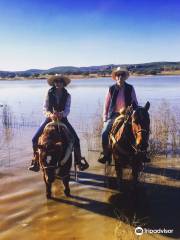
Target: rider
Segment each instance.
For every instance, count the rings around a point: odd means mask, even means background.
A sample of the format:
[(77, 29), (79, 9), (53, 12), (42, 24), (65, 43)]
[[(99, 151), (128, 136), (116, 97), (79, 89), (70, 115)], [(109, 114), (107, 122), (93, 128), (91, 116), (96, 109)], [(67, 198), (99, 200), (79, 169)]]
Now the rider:
[(112, 128), (114, 122), (117, 116), (119, 116), (123, 111), (124, 113), (125, 109), (133, 103), (134, 107), (138, 105), (138, 104), (135, 91), (133, 86), (127, 83), (126, 82), (129, 76), (129, 72), (126, 68), (118, 67), (112, 71), (112, 79), (116, 81), (116, 83), (110, 87), (107, 93), (105, 100), (103, 115), (103, 120), (104, 124), (102, 132), (102, 143), (103, 153), (102, 151), (100, 158), (99, 156), (98, 162), (105, 164), (109, 160), (111, 156), (111, 152), (109, 148), (109, 134)]
[[(32, 160), (31, 167), (30, 165), (29, 170), (35, 171), (39, 171), (39, 165), (37, 149), (38, 147), (38, 140), (44, 129), (47, 124), (48, 123), (54, 120), (58, 119), (67, 126), (67, 127), (74, 138), (74, 149), (75, 161), (78, 166), (80, 170), (85, 170), (89, 166), (85, 159), (81, 156), (80, 141), (74, 129), (69, 122), (67, 118), (68, 114), (70, 113), (71, 97), (71, 96), (65, 88), (71, 81), (68, 77), (61, 75), (56, 75), (49, 78), (48, 79), (48, 83), (51, 87), (48, 91), (44, 104), (43, 110), (44, 114), (46, 117), (45, 121), (43, 122), (35, 134), (32, 140), (34, 156)], [(85, 164), (81, 162), (84, 160)]]

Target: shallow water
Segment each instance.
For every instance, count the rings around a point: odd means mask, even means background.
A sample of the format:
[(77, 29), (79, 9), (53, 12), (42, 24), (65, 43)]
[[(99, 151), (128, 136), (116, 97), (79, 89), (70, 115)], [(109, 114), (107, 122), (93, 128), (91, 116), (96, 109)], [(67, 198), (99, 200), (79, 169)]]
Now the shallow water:
[[(102, 174), (102, 168), (92, 169), (85, 174), (79, 179), (78, 183), (73, 181), (70, 185), (72, 197), (64, 197), (63, 188), (59, 180), (56, 181), (53, 187), (53, 200), (46, 200), (45, 193), (45, 189), (41, 174), (28, 172), (25, 168), (20, 167), (11, 169), (1, 169), (0, 176), (0, 215), (1, 219), (0, 228), (0, 239), (5, 240), (25, 239), (32, 240), (41, 239), (45, 240), (52, 239), (78, 239), (82, 240), (99, 239), (105, 240), (118, 239), (132, 239), (136, 239), (134, 232), (134, 227), (130, 227), (128, 223), (118, 220), (118, 216), (116, 213), (115, 206), (113, 207), (110, 199), (117, 196), (117, 191), (105, 187)], [(155, 239), (149, 235), (144, 235), (141, 239)], [(166, 236), (156, 235), (157, 239), (162, 239)]]
[(33, 174), (22, 168), (14, 168), (13, 172), (6, 170), (3, 171), (3, 175), (0, 173), (1, 181), (0, 187), (2, 187), (1, 191), (0, 202), (1, 226), (1, 232), (0, 239), (23, 239), (24, 236), (27, 239), (91, 239), (95, 238), (102, 239), (114, 239), (114, 231), (117, 221), (111, 212), (110, 206), (108, 203), (108, 197), (114, 192), (106, 189), (81, 184), (81, 179), (79, 179), (79, 183), (71, 182), (71, 191), (73, 196), (69, 198), (63, 196), (63, 188), (57, 180), (53, 189), (53, 195), (56, 199), (47, 201), (45, 197), (44, 184), (40, 174)]

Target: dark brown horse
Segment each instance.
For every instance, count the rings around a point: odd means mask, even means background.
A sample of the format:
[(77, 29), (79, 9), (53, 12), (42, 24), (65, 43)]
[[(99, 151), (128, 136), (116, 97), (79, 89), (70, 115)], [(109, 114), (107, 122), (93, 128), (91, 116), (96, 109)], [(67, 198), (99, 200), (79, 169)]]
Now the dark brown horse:
[(110, 136), (110, 144), (112, 151), (112, 157), (115, 163), (115, 168), (118, 180), (119, 184), (122, 179), (123, 167), (129, 165), (132, 169), (132, 179), (134, 183), (137, 183), (139, 174), (142, 168), (142, 164), (147, 160), (147, 151), (149, 136), (150, 122), (149, 115), (148, 111), (150, 107), (150, 103), (148, 101), (144, 107), (137, 107), (135, 111), (132, 106), (128, 109), (125, 115), (124, 121), (120, 128), (116, 132), (115, 136)]
[(70, 195), (69, 180), (70, 182), (70, 171), (72, 163), (72, 154), (73, 142), (71, 137), (69, 134), (68, 130), (64, 124), (55, 122), (50, 122), (45, 128), (39, 140), (38, 145), (39, 159), (40, 165), (43, 171), (43, 175), (46, 186), (46, 194), (47, 198), (51, 198), (51, 190), (52, 184), (57, 176), (62, 179), (65, 188), (64, 191), (65, 195), (68, 196)]

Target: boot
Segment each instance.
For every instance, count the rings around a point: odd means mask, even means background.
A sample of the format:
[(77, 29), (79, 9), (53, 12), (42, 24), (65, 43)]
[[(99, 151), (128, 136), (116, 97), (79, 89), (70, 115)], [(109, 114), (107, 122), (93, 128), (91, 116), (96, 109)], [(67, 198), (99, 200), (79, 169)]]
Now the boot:
[(109, 154), (103, 154), (105, 153), (101, 152), (100, 156), (97, 161), (102, 164), (105, 164), (107, 161), (110, 165), (111, 161), (111, 154), (107, 153)]
[[(34, 162), (34, 164), (31, 165), (28, 169), (31, 171), (38, 172), (40, 169), (39, 163), (38, 162)], [(31, 162), (33, 163), (33, 161)]]
[(31, 171), (38, 172), (40, 169), (38, 157), (38, 153), (36, 153), (35, 152), (34, 157), (32, 160), (31, 165), (28, 169)]
[(78, 164), (78, 167), (80, 171), (83, 171), (87, 169), (88, 167), (89, 169), (89, 164), (88, 163), (84, 157), (81, 157), (81, 159)]
[(89, 165), (85, 158), (81, 156), (81, 151), (79, 146), (78, 146), (74, 148), (74, 154), (75, 162), (78, 166), (79, 170), (82, 171), (87, 170), (85, 169), (89, 168)]
[(101, 152), (99, 157), (97, 161), (102, 164), (105, 164), (107, 161), (110, 165), (111, 161), (111, 158), (112, 152), (109, 146), (107, 145), (102, 144), (102, 146), (103, 152)]

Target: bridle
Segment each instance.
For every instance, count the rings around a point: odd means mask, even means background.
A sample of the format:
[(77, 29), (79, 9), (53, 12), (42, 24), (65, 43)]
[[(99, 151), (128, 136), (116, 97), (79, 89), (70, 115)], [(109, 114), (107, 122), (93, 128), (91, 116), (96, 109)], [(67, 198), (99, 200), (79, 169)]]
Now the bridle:
[[(127, 137), (125, 133), (123, 137), (126, 139), (126, 140), (133, 150), (135, 154), (146, 154), (147, 152), (147, 150), (142, 150), (136, 146), (136, 145), (132, 143), (128, 137)], [(131, 125), (132, 127), (132, 121), (130, 121), (133, 111), (133, 108), (129, 108), (129, 110), (126, 114), (125, 119), (123, 124), (125, 129), (128, 126), (126, 125)], [(141, 128), (141, 129), (135, 132), (133, 132), (134, 137), (143, 132), (147, 134), (148, 136), (150, 132), (149, 128), (148, 130), (143, 128)]]
[[(137, 147), (137, 146), (130, 141), (129, 140), (126, 136), (125, 137), (134, 151), (135, 151), (135, 154), (141, 153), (142, 154), (146, 154), (147, 152), (147, 150), (142, 150), (138, 148)], [(150, 131), (151, 130), (149, 130), (142, 128), (141, 129), (135, 132), (134, 133), (135, 137), (136, 136), (141, 133), (143, 132), (147, 134), (148, 135)], [(129, 121), (132, 114), (132, 110), (131, 113), (130, 111), (128, 117), (125, 122), (125, 128), (128, 122), (129, 125), (130, 124), (131, 124), (133, 123)]]
[[(147, 150), (142, 150), (138, 148), (137, 147), (137, 146), (131, 143), (130, 144), (131, 146), (134, 150), (136, 154), (141, 153), (145, 153), (143, 154), (147, 153)], [(135, 135), (139, 135), (138, 134), (143, 132), (147, 134), (148, 135), (150, 131), (142, 128), (142, 129), (139, 130), (134, 133)]]
[(137, 134), (142, 132), (149, 133), (149, 131), (145, 129), (140, 129), (142, 130), (138, 130), (138, 131), (134, 133)]

